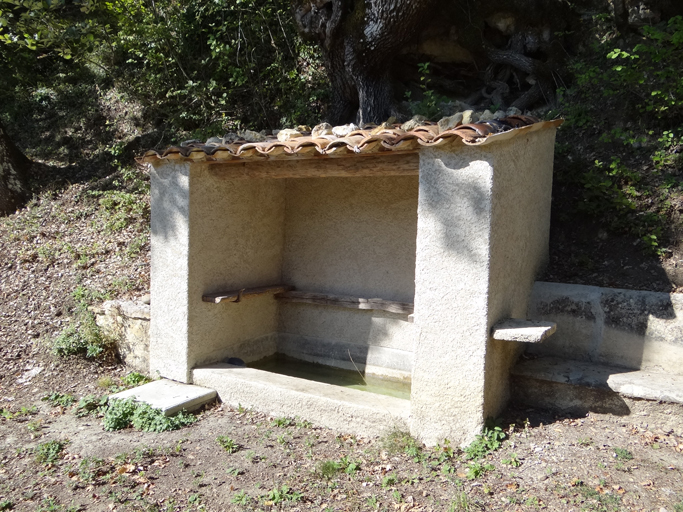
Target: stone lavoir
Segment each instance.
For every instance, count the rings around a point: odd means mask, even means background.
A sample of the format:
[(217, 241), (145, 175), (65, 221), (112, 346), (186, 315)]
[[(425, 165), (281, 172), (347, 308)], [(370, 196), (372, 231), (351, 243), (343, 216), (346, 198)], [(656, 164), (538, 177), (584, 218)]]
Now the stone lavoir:
[[(279, 416), (296, 416), (350, 433), (375, 434), (392, 427), (407, 430), (428, 445), (448, 439), (458, 444), (470, 442), (481, 430), (486, 418), (499, 414), (509, 398), (509, 373), (526, 342), (540, 341), (554, 330), (554, 323), (527, 321), (527, 308), (534, 281), (547, 261), (554, 143), (558, 121), (544, 122), (524, 116), (511, 117), (446, 129), (429, 124), (407, 131), (387, 125), (350, 132), (341, 137), (321, 131), (284, 140), (241, 141), (195, 144), (149, 152), (142, 158), (151, 168), (152, 217), (150, 370), (164, 378), (214, 388), (222, 401)], [(354, 371), (369, 379), (384, 379), (410, 385), (403, 399), (271, 371), (263, 361), (278, 356)]]

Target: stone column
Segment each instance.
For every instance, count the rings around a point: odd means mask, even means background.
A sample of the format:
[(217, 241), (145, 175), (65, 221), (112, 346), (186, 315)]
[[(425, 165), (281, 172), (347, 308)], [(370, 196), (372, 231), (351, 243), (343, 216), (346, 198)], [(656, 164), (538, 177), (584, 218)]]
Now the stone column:
[(508, 399), (508, 373), (521, 348), (517, 343), (493, 340), (490, 336), (492, 325), (506, 318), (525, 318), (530, 291), (536, 276), (547, 260), (553, 153), (555, 129), (550, 128), (477, 147), (455, 146), (422, 150), (420, 154), (420, 182), (416, 263), (415, 323), (420, 332), (416, 349), (411, 392), (411, 433), (429, 445), (447, 439), (457, 444), (469, 444), (481, 430), (487, 417), (498, 415)]

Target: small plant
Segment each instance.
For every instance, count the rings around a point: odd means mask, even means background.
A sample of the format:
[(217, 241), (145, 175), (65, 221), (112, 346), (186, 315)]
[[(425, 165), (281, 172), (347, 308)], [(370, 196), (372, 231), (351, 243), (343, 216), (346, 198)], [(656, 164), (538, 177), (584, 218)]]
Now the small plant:
[(234, 494), (232, 498), (231, 499), (231, 503), (241, 505), (247, 505), (251, 500), (251, 499), (244, 490), (241, 490)]
[(135, 402), (132, 398), (125, 400), (110, 400), (105, 410), (103, 421), (104, 428), (109, 431), (120, 430), (132, 426), (139, 430), (150, 432), (161, 432), (180, 429), (193, 423), (196, 421), (196, 417), (189, 413), (182, 411), (171, 417), (165, 416), (162, 411), (153, 408), (148, 404), (140, 402)]
[(475, 461), (468, 464), (467, 478), (471, 479), (475, 479), (481, 477), (487, 472), (493, 470), (495, 467), (491, 464), (483, 464), (479, 461)]
[(108, 400), (107, 396), (98, 397), (94, 395), (87, 395), (80, 399), (76, 407), (75, 412), (76, 416), (81, 417), (93, 414), (96, 414), (106, 407)]
[(512, 453), (509, 458), (503, 459), (502, 459), (501, 463), (509, 465), (513, 467), (517, 467), (521, 466), (521, 463), (516, 453)]
[(376, 496), (371, 496), (366, 499), (366, 501), (367, 505), (371, 508), (375, 509), (379, 507), (379, 505), (378, 500)]
[(616, 447), (616, 448), (613, 449), (615, 458), (616, 458), (621, 461), (625, 461), (632, 460), (633, 456), (631, 452), (626, 449)]
[(588, 438), (579, 438), (577, 441), (577, 443), (581, 446), (587, 447), (592, 445), (593, 443), (592, 439)]
[(39, 444), (36, 450), (36, 461), (45, 465), (54, 464), (60, 457), (63, 449), (67, 443), (66, 441), (59, 441), (54, 440)]
[(234, 440), (227, 436), (219, 436), (215, 439), (223, 449), (230, 454), (235, 453), (241, 448)]
[(448, 512), (464, 512), (468, 511), (473, 510), (470, 503), (469, 499), (467, 495), (464, 491), (456, 493), (456, 498), (450, 504), (448, 508)]
[(49, 402), (53, 407), (61, 406), (62, 407), (68, 407), (72, 405), (75, 401), (75, 396), (68, 394), (63, 394), (54, 392), (50, 394), (45, 396), (40, 400)]
[(683, 501), (680, 502), (674, 505), (674, 512), (683, 512)]
[(391, 454), (404, 453), (415, 458), (419, 458), (422, 451), (420, 444), (408, 433), (395, 429), (388, 433), (382, 440), (382, 447)]
[(329, 480), (337, 474), (341, 470), (341, 466), (338, 462), (329, 460), (319, 462), (317, 469), (322, 478)]
[(480, 433), (476, 438), (464, 451), (467, 459), (473, 460), (477, 460), (500, 448), (502, 442), (505, 438), (505, 434), (501, 427), (497, 426), (491, 428), (486, 427), (481, 435)]
[(14, 504), (12, 501), (8, 500), (4, 500), (0, 501), (0, 511), (12, 510), (14, 508)]
[(266, 496), (268, 500), (275, 504), (286, 501), (300, 501), (302, 497), (302, 494), (294, 491), (286, 485), (282, 485), (279, 489), (277, 487), (272, 490), (268, 492)]
[(382, 487), (385, 488), (395, 485), (398, 481), (396, 476), (392, 474), (384, 477), (382, 481)]
[(226, 473), (232, 476), (236, 476), (235, 477), (240, 475), (244, 472), (238, 468), (234, 467), (229, 467), (226, 469)]
[(274, 419), (271, 423), (271, 426), (281, 428), (285, 428), (287, 427), (292, 426), (296, 423), (291, 418), (283, 417), (282, 417)]
[(152, 382), (152, 379), (140, 373), (136, 372), (132, 372), (121, 378), (122, 383), (128, 388), (133, 387), (139, 386), (147, 383)]

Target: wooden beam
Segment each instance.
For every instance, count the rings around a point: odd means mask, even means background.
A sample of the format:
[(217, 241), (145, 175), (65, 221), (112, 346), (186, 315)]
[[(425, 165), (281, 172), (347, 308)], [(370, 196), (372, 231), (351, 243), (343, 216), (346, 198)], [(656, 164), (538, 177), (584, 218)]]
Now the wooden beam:
[(293, 290), (293, 286), (283, 285), (272, 285), (272, 286), (249, 288), (242, 289), (203, 295), (202, 299), (204, 302), (215, 303), (219, 303), (223, 301), (234, 302), (240, 302), (241, 300), (267, 294), (276, 294)]
[(208, 162), (201, 164), (207, 166), (209, 175), (219, 179), (275, 178), (279, 179), (292, 178), (349, 177), (393, 176), (419, 176), (419, 155), (415, 153), (388, 153), (340, 157), (325, 157), (303, 158), (291, 157), (268, 160), (237, 160), (230, 162)]
[(396, 313), (409, 315), (413, 313), (414, 309), (414, 304), (373, 298), (369, 299), (363, 298), (294, 291), (287, 291), (276, 295), (276, 299), (286, 302), (303, 303), (332, 306), (365, 310), (381, 310)]

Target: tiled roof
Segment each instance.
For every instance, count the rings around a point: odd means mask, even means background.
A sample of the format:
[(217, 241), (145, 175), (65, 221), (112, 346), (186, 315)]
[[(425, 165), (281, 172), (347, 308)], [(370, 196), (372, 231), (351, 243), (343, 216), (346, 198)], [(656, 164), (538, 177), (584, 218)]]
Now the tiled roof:
[(165, 160), (221, 162), (242, 162), (246, 160), (285, 159), (294, 157), (345, 156), (386, 152), (414, 152), (422, 147), (439, 146), (449, 144), (482, 145), (499, 140), (505, 140), (530, 131), (559, 126), (563, 120), (544, 121), (528, 116), (517, 115), (499, 119), (458, 126), (441, 132), (437, 123), (426, 123), (409, 131), (402, 130), (399, 125), (384, 127), (366, 127), (366, 129), (356, 130), (343, 137), (328, 135), (314, 137), (309, 133), (304, 133), (290, 140), (282, 141), (273, 136), (268, 136), (263, 142), (251, 142), (236, 140), (230, 143), (216, 142), (207, 143), (195, 142), (180, 146), (174, 146), (162, 151), (150, 150), (143, 155), (141, 161), (149, 163), (160, 163)]

